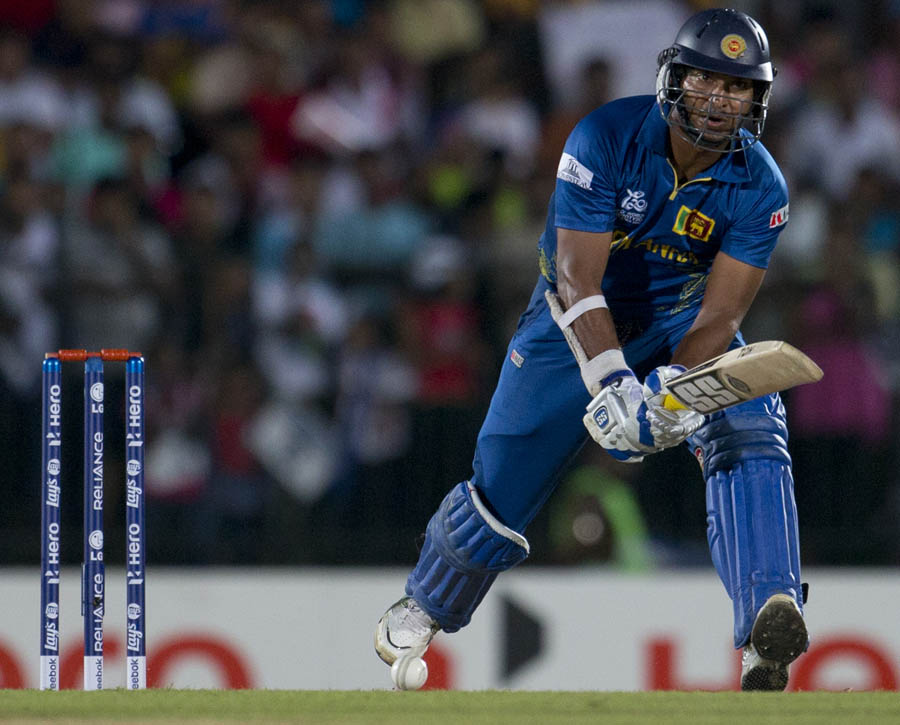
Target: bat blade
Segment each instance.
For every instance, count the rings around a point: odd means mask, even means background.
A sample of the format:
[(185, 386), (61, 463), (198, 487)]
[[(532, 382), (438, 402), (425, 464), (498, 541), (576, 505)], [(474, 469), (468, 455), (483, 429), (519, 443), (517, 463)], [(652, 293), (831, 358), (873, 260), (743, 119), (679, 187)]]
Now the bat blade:
[(690, 409), (705, 414), (713, 413), (748, 400), (803, 384), (819, 381), (824, 376), (819, 366), (800, 350), (784, 341), (762, 341), (734, 349), (703, 363), (668, 381), (665, 387), (666, 395), (663, 405), (668, 409)]

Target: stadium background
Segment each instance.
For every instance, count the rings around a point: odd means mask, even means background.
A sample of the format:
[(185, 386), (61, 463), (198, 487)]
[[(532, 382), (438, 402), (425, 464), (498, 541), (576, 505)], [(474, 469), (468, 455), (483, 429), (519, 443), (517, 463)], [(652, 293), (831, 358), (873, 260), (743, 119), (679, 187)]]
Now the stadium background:
[[(152, 565), (408, 565), (416, 559), (415, 539), (446, 490), (468, 473), (473, 442), (510, 333), (538, 274), (535, 249), (563, 140), (578, 117), (610, 97), (653, 91), (656, 54), (699, 2), (543, 2), (520, 0), (269, 1), (9, 0), (0, 3), (0, 555), (3, 565), (35, 565), (39, 549), (39, 364), (44, 351), (64, 347), (141, 349), (148, 361), (148, 556)], [(826, 371), (822, 383), (787, 393), (805, 564), (819, 566), (892, 565), (900, 555), (900, 492), (896, 462), (900, 340), (900, 207), (900, 2), (734, 2), (767, 28), (778, 72), (764, 141), (781, 164), (791, 188), (791, 219), (744, 330), (748, 339), (786, 338), (808, 352)], [(696, 464), (686, 450), (667, 452), (633, 468), (612, 464), (591, 446), (528, 533), (533, 545), (529, 566), (605, 563), (631, 571), (708, 566), (703, 488)], [(72, 491), (80, 485), (80, 370), (67, 371), (66, 428)], [(112, 404), (107, 437), (107, 508), (118, 512), (123, 501), (120, 410)], [(79, 560), (81, 492), (64, 499), (64, 560)], [(107, 515), (108, 559), (121, 564), (123, 516)], [(115, 372), (109, 371), (110, 401), (121, 400)]]

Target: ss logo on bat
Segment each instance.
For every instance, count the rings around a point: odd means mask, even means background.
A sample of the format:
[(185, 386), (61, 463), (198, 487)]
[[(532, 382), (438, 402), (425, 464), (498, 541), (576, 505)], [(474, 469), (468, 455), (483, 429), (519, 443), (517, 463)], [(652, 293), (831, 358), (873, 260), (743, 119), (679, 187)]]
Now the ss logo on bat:
[(669, 388), (677, 397), (682, 399), (688, 406), (697, 411), (705, 413), (709, 413), (741, 401), (741, 398), (734, 394), (712, 375), (707, 375), (679, 384), (670, 381)]

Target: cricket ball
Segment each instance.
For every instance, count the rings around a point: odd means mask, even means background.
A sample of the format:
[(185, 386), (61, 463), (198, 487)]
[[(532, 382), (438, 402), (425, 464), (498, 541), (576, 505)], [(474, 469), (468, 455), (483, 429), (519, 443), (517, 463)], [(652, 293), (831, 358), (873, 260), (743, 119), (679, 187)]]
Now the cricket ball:
[(401, 657), (396, 660), (391, 667), (391, 678), (396, 688), (402, 690), (418, 690), (425, 684), (428, 674), (428, 669), (424, 659), (417, 657)]

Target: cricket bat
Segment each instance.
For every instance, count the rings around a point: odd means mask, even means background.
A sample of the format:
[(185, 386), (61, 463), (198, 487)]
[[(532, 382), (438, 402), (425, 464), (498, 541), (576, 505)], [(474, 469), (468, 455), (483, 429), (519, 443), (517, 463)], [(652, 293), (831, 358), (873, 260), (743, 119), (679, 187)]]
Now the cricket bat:
[(699, 365), (666, 382), (664, 405), (667, 409), (674, 410), (687, 408), (704, 414), (712, 413), (748, 400), (803, 384), (821, 380), (823, 373), (819, 366), (800, 350), (784, 341), (762, 341), (731, 350)]

